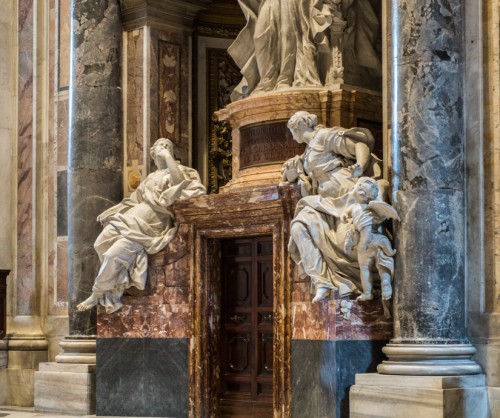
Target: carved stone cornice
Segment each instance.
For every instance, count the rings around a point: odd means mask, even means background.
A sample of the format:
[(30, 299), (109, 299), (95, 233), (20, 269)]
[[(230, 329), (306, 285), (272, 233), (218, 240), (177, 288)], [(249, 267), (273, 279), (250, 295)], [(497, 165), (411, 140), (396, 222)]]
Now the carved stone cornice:
[(160, 29), (164, 29), (190, 31), (193, 29), (193, 21), (199, 11), (205, 9), (209, 4), (211, 0), (120, 0), (123, 23), (126, 30), (130, 30), (148, 25), (149, 26)]
[(202, 22), (197, 22), (195, 27), (195, 31), (197, 35), (202, 36), (220, 38), (234, 38), (238, 35), (241, 30), (242, 26), (232, 25), (227, 25), (210, 23)]

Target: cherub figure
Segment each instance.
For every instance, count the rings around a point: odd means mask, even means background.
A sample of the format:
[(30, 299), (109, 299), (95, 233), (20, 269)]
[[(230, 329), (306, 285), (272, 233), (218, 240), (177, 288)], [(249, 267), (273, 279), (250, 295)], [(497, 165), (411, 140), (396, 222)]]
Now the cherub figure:
[(355, 246), (357, 247), (358, 261), (360, 268), (360, 272), (362, 288), (362, 293), (356, 300), (364, 301), (374, 299), (372, 270), (375, 265), (380, 276), (383, 300), (389, 300), (392, 296), (391, 280), (394, 272), (394, 262), (392, 257), (397, 252), (392, 247), (388, 238), (379, 231), (379, 225), (386, 219), (393, 219), (400, 220), (397, 211), (389, 204), (376, 200), (379, 195), (379, 186), (376, 180), (366, 177), (361, 177), (356, 184), (352, 192), (355, 202), (346, 208), (341, 220), (346, 223), (352, 217), (352, 226), (347, 235), (344, 247), (345, 253), (350, 254)]

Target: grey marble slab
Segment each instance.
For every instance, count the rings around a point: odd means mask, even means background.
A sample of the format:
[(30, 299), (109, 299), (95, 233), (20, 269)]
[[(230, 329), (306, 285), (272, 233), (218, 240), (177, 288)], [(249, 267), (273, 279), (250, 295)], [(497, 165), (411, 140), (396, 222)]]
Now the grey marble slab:
[(189, 384), (188, 361), (189, 339), (127, 339), (115, 338), (111, 339), (97, 338), (97, 374), (96, 379), (97, 415), (152, 417), (188, 417), (188, 388)]
[(326, 341), (292, 340), (292, 356), (291, 360), (292, 374), (292, 394), (291, 409), (293, 418), (313, 417), (318, 418), (340, 418), (349, 417), (349, 390), (354, 383), (356, 373), (368, 373), (375, 372), (377, 364), (381, 363), (383, 356), (381, 349), (388, 342), (384, 341), (356, 340), (346, 341)]

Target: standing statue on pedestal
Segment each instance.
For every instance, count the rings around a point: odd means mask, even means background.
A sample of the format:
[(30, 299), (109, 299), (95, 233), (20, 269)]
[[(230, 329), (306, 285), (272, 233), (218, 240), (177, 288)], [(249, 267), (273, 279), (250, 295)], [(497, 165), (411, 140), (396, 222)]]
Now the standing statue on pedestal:
[(147, 176), (129, 197), (99, 215), (98, 219), (105, 227), (94, 244), (101, 263), (90, 297), (76, 307), (81, 312), (99, 304), (105, 307), (107, 313), (115, 312), (122, 307), (121, 298), (125, 290), (133, 286), (141, 291), (145, 289), (148, 267), (148, 254), (155, 254), (164, 248), (174, 237), (178, 228), (178, 223), (170, 207), (173, 203), (205, 194), (205, 189), (196, 170), (182, 165), (175, 160), (173, 144), (169, 139), (163, 138), (157, 140), (151, 148), (150, 153), (158, 169)]
[[(238, 0), (248, 22), (228, 51), (240, 69), (243, 78), (231, 96), (233, 101), (252, 94), (297, 87), (316, 87), (344, 82), (344, 69), (343, 56), (345, 47), (359, 64), (380, 73), (381, 63), (370, 58), (377, 57), (376, 44), (379, 37), (379, 23), (369, 0)], [(351, 65), (357, 65), (351, 61)]]
[(352, 234), (352, 222), (341, 222), (350, 219), (346, 214), (352, 214), (353, 206), (359, 202), (359, 192), (354, 186), (360, 176), (370, 176), (373, 183), (370, 200), (383, 201), (387, 194), (388, 182), (381, 178), (380, 160), (372, 154), (374, 139), (369, 130), (361, 128), (346, 129), (338, 127), (327, 128), (318, 124), (316, 116), (304, 111), (299, 111), (290, 118), (288, 125), (294, 139), (307, 144), (304, 154), (290, 159), (283, 166), (283, 183), (296, 182), (300, 183), (303, 198), (299, 201), (291, 224), (290, 239), (288, 248), (291, 256), (298, 266), (300, 277), (309, 276), (315, 293), (313, 302), (317, 302), (326, 297), (331, 290), (338, 289), (340, 296), (364, 293), (357, 250), (353, 245), (346, 250), (346, 243)]

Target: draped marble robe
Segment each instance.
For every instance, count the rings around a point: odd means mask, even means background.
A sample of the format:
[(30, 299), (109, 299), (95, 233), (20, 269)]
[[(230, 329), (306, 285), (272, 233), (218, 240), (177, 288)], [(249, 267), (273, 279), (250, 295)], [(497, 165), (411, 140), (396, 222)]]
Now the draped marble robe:
[(252, 0), (238, 0), (248, 23), (228, 50), (236, 63), (240, 67), (243, 78), (241, 82), (236, 88), (232, 96), (233, 100), (249, 94), (287, 88), (294, 86), (322, 86), (316, 63), (317, 48), (314, 42), (316, 31), (326, 30), (331, 22), (331, 16), (325, 16), (323, 25), (313, 24), (312, 18), (322, 13), (325, 9), (321, 0)]
[(121, 298), (125, 290), (132, 286), (143, 291), (146, 285), (148, 265), (148, 254), (155, 254), (164, 248), (174, 237), (178, 228), (178, 223), (170, 207), (173, 203), (205, 194), (205, 189), (196, 170), (178, 164), (185, 180), (173, 186), (168, 168), (158, 170), (150, 174), (129, 197), (101, 214), (99, 218), (107, 222), (106, 226), (97, 239), (94, 245), (99, 257), (101, 265), (92, 290), (98, 298), (98, 303), (106, 308), (107, 313), (111, 313), (121, 308)]

